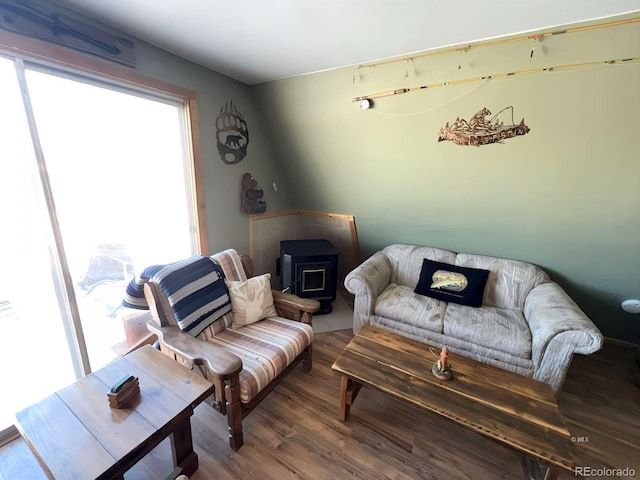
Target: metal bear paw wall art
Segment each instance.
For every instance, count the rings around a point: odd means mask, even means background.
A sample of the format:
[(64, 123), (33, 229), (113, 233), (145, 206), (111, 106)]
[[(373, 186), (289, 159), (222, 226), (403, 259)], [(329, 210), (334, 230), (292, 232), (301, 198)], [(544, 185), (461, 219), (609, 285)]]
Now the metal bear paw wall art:
[(249, 141), (249, 134), (246, 122), (231, 100), (230, 104), (225, 104), (225, 107), (220, 109), (220, 112), (216, 120), (216, 135), (218, 151), (224, 163), (229, 164), (234, 164), (239, 162), (247, 155), (247, 148)]

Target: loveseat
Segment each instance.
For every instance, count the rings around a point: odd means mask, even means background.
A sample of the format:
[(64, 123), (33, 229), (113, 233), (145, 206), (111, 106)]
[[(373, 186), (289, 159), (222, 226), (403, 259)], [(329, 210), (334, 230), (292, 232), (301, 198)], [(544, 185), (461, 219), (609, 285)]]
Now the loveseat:
[[(560, 390), (574, 353), (589, 354), (601, 349), (603, 337), (600, 331), (558, 284), (550, 280), (549, 275), (535, 265), (517, 260), (461, 253), (425, 246), (395, 244), (375, 253), (345, 277), (345, 288), (355, 296), (353, 328), (355, 334), (366, 323), (442, 348), (446, 345), (451, 351), (491, 365), (548, 383), (556, 392)], [(461, 304), (453, 297), (451, 302), (414, 292), (418, 284), (427, 289), (435, 284), (446, 265), (430, 275), (440, 265), (434, 262), (450, 265), (463, 272), (485, 271), (486, 284), (480, 294), (478, 307)], [(444, 280), (454, 293), (463, 286), (452, 280)], [(437, 266), (430, 270), (426, 267), (432, 264)], [(449, 275), (461, 276), (455, 272)]]

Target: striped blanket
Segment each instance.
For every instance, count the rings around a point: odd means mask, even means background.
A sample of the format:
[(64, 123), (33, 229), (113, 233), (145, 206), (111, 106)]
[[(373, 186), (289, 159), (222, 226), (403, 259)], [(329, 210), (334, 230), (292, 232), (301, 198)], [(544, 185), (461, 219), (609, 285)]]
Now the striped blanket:
[(195, 336), (225, 314), (231, 311), (231, 303), (222, 268), (209, 257), (198, 255), (181, 261), (166, 265), (156, 265), (148, 267), (128, 284), (126, 290), (122, 305), (129, 308), (142, 309), (148, 309), (143, 288), (145, 283), (150, 280), (159, 285), (166, 296), (173, 311), (179, 328)]

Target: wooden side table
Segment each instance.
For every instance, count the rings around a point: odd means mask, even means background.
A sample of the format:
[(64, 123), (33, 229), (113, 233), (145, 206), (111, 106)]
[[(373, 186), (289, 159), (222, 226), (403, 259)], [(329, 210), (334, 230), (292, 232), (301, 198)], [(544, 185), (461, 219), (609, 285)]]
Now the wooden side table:
[[(213, 385), (153, 348), (147, 345), (68, 386), (16, 414), (16, 426), (50, 478), (57, 479), (121, 479), (128, 470), (167, 437), (172, 436), (173, 477), (183, 474), (190, 475), (198, 468), (198, 458), (193, 449), (190, 419), (194, 408), (214, 391)], [(139, 378), (140, 394), (126, 409), (114, 409), (109, 406), (107, 394), (113, 384), (126, 375), (133, 375)]]

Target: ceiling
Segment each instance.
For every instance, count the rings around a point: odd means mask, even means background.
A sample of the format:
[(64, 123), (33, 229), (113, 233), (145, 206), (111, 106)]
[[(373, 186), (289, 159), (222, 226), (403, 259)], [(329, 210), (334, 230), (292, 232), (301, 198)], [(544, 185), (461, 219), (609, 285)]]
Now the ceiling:
[(287, 77), (373, 61), (448, 46), (476, 42), (487, 39), (633, 12), (640, 11), (640, 0), (310, 0), (58, 0), (63, 4), (150, 43), (250, 85)]

